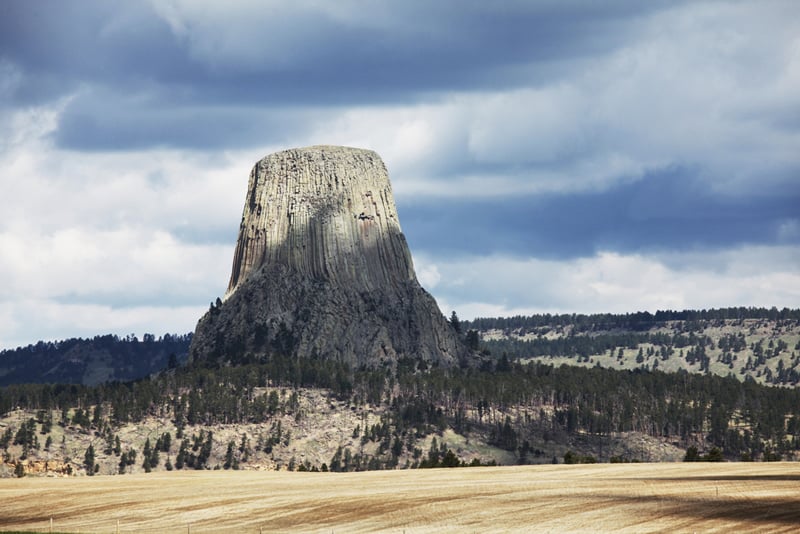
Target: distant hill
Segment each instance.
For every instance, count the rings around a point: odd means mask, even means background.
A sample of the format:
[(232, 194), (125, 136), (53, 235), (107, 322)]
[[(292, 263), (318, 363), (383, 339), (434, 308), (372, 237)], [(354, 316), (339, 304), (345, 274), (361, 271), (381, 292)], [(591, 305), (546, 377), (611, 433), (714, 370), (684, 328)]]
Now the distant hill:
[(95, 385), (112, 381), (128, 381), (137, 379), (168, 367), (170, 363), (178, 365), (186, 361), (192, 334), (175, 335), (167, 334), (157, 338), (151, 334), (145, 334), (141, 341), (135, 336), (119, 337), (115, 335), (102, 335), (89, 339), (75, 338), (54, 342), (43, 342), (14, 349), (0, 351), (0, 386), (27, 383), (42, 383)]
[[(0, 476), (136, 473), (154, 470), (213, 469), (274, 469), (340, 471), (498, 464), (662, 461), (767, 461), (800, 459), (800, 389), (796, 385), (800, 332), (795, 311), (748, 310), (746, 314), (725, 318), (726, 311), (713, 310), (687, 318), (638, 314), (587, 316), (569, 322), (565, 315), (461, 322), (454, 313), (448, 326), (472, 348), (485, 351), (478, 366), (439, 366), (408, 357), (379, 369), (323, 358), (308, 358), (277, 352), (237, 365), (198, 361), (179, 366), (189, 344), (189, 335), (119, 339), (112, 336), (29, 346), (0, 354), (6, 386), (0, 388)], [(176, 368), (130, 382), (118, 382), (136, 374), (143, 376), (171, 365)], [(104, 382), (97, 386), (62, 384)]]
[[(467, 341), (489, 353), (498, 361), (503, 355), (513, 360), (630, 370), (637, 369), (673, 372), (680, 370), (701, 374), (732, 375), (740, 380), (751, 379), (761, 384), (793, 387), (800, 384), (800, 309), (754, 308), (737, 307), (723, 309), (644, 312), (621, 314), (543, 314), (502, 318), (480, 318), (460, 321), (459, 329), (466, 334), (472, 329), (477, 336), (467, 336)], [(0, 387), (12, 384), (39, 383), (96, 385), (106, 382), (135, 380), (167, 368), (173, 355), (175, 365), (186, 363), (192, 333), (184, 334), (144, 335), (142, 339), (131, 336), (104, 335), (86, 339), (75, 338), (54, 342), (43, 342), (0, 352)]]
[(731, 375), (741, 380), (751, 379), (762, 384), (780, 386), (797, 386), (800, 381), (800, 309), (726, 308), (725, 309), (646, 312), (629, 314), (561, 315), (536, 315), (527, 317), (485, 318), (462, 322), (462, 329), (475, 331), (481, 347), (498, 358), (504, 355), (512, 359), (625, 370), (638, 369), (672, 372), (683, 371), (724, 376)]

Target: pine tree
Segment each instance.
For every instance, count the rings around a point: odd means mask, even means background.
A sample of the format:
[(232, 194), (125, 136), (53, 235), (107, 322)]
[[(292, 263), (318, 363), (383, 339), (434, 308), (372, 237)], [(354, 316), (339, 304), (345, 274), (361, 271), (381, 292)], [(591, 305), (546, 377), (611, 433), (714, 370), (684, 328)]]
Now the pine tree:
[(94, 448), (92, 444), (90, 444), (85, 453), (84, 458), (84, 466), (86, 470), (87, 475), (93, 476), (95, 472), (95, 453)]
[(455, 331), (455, 332), (460, 334), (461, 332), (461, 323), (455, 311), (452, 311), (451, 315), (449, 320), (450, 324)]
[(231, 468), (233, 464), (234, 460), (234, 451), (235, 443), (231, 440), (228, 444), (225, 459), (223, 466), (226, 470)]
[(143, 461), (142, 466), (147, 474), (151, 471), (151, 463), (152, 447), (149, 438), (147, 438), (144, 446), (143, 455)]

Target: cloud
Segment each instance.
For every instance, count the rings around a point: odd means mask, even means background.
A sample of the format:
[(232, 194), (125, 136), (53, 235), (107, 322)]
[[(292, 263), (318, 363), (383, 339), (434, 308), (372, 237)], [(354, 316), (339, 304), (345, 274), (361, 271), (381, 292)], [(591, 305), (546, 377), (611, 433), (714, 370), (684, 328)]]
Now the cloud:
[[(748, 194), (763, 187), (789, 187), (800, 168), (796, 154), (797, 134), (790, 110), (800, 108), (800, 46), (797, 7), (788, 2), (769, 2), (769, 7), (732, 3), (658, 3), (614, 2), (601, 7), (581, 2), (524, 2), (507, 4), (503, 9), (481, 4), (375, 3), (344, 2), (333, 5), (314, 3), (243, 2), (228, 4), (177, 1), (129, 4), (115, 11), (100, 3), (79, 14), (59, 4), (51, 11), (25, 10), (14, 4), (7, 19), (3, 71), (10, 74), (5, 90), (23, 98), (58, 77), (64, 109), (52, 137), (61, 148), (96, 151), (165, 148), (208, 150), (354, 140), (350, 143), (379, 149), (399, 179), (397, 194), (421, 195), (550, 193), (609, 188), (668, 167), (696, 168), (719, 194)], [(34, 39), (24, 28), (47, 30), (49, 39)]]
[[(162, 231), (143, 231), (124, 227), (106, 231), (96, 230), (65, 229), (44, 235), (33, 233), (0, 233), (0, 251), (5, 259), (0, 275), (7, 283), (0, 291), (0, 298), (7, 299), (26, 297), (72, 299), (78, 300), (89, 299), (122, 303), (133, 300), (155, 303), (171, 302), (175, 303), (198, 302), (202, 290), (222, 285), (228, 268), (222, 269), (219, 258), (232, 256), (233, 245), (197, 245), (181, 243), (173, 236)], [(195, 270), (195, 265), (206, 265), (202, 271)]]
[(329, 110), (322, 109), (290, 107), (247, 107), (231, 102), (221, 105), (184, 101), (177, 95), (169, 94), (160, 88), (149, 92), (144, 91), (131, 95), (123, 95), (101, 89), (83, 89), (74, 94), (60, 116), (58, 126), (53, 133), (53, 139), (60, 148), (89, 151), (128, 151), (167, 148), (210, 150), (230, 148), (241, 149), (276, 144), (285, 144), (293, 137), (300, 137), (315, 123), (332, 114)]
[[(117, 6), (89, 0), (77, 8), (72, 4), (4, 3), (0, 26), (0, 45), (8, 59), (22, 68), (26, 82), (16, 96), (21, 101), (40, 103), (45, 99), (71, 92), (81, 84), (99, 85), (122, 93), (160, 85), (192, 100), (222, 104), (234, 95), (238, 102), (319, 104), (408, 101), (430, 91), (477, 90), (527, 83), (552, 71), (546, 63), (599, 53), (620, 45), (639, 17), (663, 7), (660, 3), (616, 2), (602, 9), (578, 2), (507, 2), (502, 9), (480, 3), (376, 2), (345, 1), (332, 4), (316, 2), (218, 2), (171, 0), (127, 3)], [(531, 62), (544, 62), (540, 69), (528, 69)]]
[(254, 162), (264, 154), (255, 149), (227, 152), (190, 152), (165, 149), (141, 151), (88, 153), (62, 150), (53, 146), (49, 137), (59, 120), (60, 106), (41, 106), (7, 114), (8, 122), (2, 138), (9, 140), (0, 151), (0, 159), (4, 217), (0, 222), (0, 231), (21, 228), (33, 228), (45, 234), (64, 228), (114, 229), (123, 226), (137, 228), (162, 229), (175, 232), (188, 228), (211, 235), (224, 234), (224, 241), (235, 239), (236, 223), (241, 212), (241, 203), (246, 191), (246, 177)]
[(430, 3), (344, 2), (329, 6), (318, 2), (243, 2), (226, 3), (173, 1), (133, 3), (113, 9), (101, 2), (89, 3), (79, 12), (64, 4), (52, 6), (10, 4), (0, 30), (0, 44), (6, 52), (6, 61), (19, 74), (12, 101), (38, 104), (77, 94), (66, 110), (55, 138), (64, 147), (79, 149), (138, 149), (144, 146), (234, 146), (285, 130), (291, 123), (280, 118), (288, 106), (296, 117), (303, 110), (345, 106), (415, 104), (453, 93), (482, 93), (545, 83), (554, 76), (567, 76), (576, 58), (595, 57), (620, 46), (640, 18), (660, 6), (656, 3), (618, 2), (601, 11), (578, 3), (511, 3), (500, 9), (478, 3)]
[[(78, 337), (90, 337), (103, 334), (115, 334), (121, 336), (135, 334), (140, 337), (145, 333), (160, 335), (167, 333), (182, 334), (193, 331), (198, 319), (208, 308), (208, 303), (204, 306), (138, 306), (120, 307), (88, 303), (68, 304), (50, 300), (26, 299), (10, 302), (0, 300), (0, 347), (6, 349), (34, 344), (38, 341), (55, 341)], [(41, 325), (35, 330), (31, 330), (31, 325)]]
[(429, 288), (444, 311), (456, 310), (462, 318), (525, 315), (537, 313), (623, 313), (635, 311), (698, 309), (733, 306), (795, 306), (800, 300), (800, 277), (796, 268), (800, 253), (800, 247), (767, 247), (753, 246), (713, 253), (697, 253), (654, 256), (601, 252), (592, 257), (563, 261), (517, 258), (499, 255), (465, 257), (457, 259), (417, 254), (414, 259), (419, 269), (439, 272), (439, 283)]
[(172, 0), (117, 4), (88, 0), (82, 3), (0, 2), (0, 274), (0, 343), (90, 332), (93, 313), (98, 334), (106, 328), (161, 331), (163, 324), (193, 325), (187, 314), (201, 312), (225, 287), (250, 167), (267, 153), (293, 146), (340, 144), (376, 149), (388, 165), (402, 224), (423, 282), (463, 315), (502, 315), (532, 311), (630, 311), (641, 308), (754, 304), (795, 306), (800, 192), (800, 4), (791, 0), (680, 2), (586, 1), (454, 2), (219, 2)]
[(122, 227), (112, 230), (66, 229), (48, 234), (28, 233), (17, 230), (12, 233), (0, 232), (0, 257), (6, 258), (0, 264), (0, 316), (8, 319), (0, 329), (0, 347), (8, 347), (34, 342), (39, 339), (54, 339), (110, 332), (122, 335), (133, 332), (142, 333), (186, 332), (193, 330), (195, 323), (214, 296), (223, 294), (233, 245), (187, 244), (162, 231), (146, 231)]
[(315, 125), (312, 138), (320, 133), (375, 148), (384, 154), (397, 181), (397, 195), (451, 197), (600, 191), (645, 178), (668, 169), (683, 168), (702, 179), (703, 187), (721, 196), (745, 197), (786, 189), (796, 192), (800, 163), (796, 151), (798, 136), (790, 110), (800, 107), (800, 41), (781, 24), (782, 31), (768, 32), (767, 26), (775, 22), (773, 13), (742, 4), (699, 4), (656, 14), (643, 20), (627, 45), (573, 63), (554, 79), (521, 87), (508, 86), (479, 91), (463, 86), (416, 103), (358, 106)]
[(401, 197), (398, 201), (400, 221), (413, 250), (428, 254), (445, 253), (456, 256), (503, 254), (518, 257), (535, 257), (545, 259), (566, 259), (593, 256), (602, 251), (617, 251), (621, 253), (655, 253), (662, 251), (720, 250), (758, 244), (798, 244), (798, 234), (790, 232), (800, 204), (800, 190), (796, 188), (743, 197), (722, 196), (709, 189), (700, 176), (690, 170), (677, 168), (647, 175), (640, 180), (604, 190), (569, 194), (520, 194), (513, 198), (493, 196), (420, 200)]
[[(174, 0), (152, 4), (156, 13), (166, 22), (196, 60), (226, 71), (280, 72), (291, 78), (302, 70), (313, 83), (320, 74), (358, 92), (357, 85), (381, 90), (380, 95), (394, 94), (391, 87), (428, 90), (467, 85), (485, 87), (516, 80), (513, 65), (526, 65), (532, 60), (557, 58), (596, 53), (617, 45), (631, 28), (624, 24), (650, 11), (660, 9), (659, 3), (616, 2), (607, 9), (598, 9), (584, 2), (509, 2), (500, 9), (480, 3), (410, 1), (405, 3), (344, 1), (329, 5), (315, 1), (281, 2), (240, 2), (223, 5), (213, 2)], [(348, 79), (359, 73), (368, 75), (357, 79)], [(315, 72), (308, 72), (310, 63), (317, 67)]]
[(249, 168), (257, 157), (253, 152), (203, 154), (168, 151), (91, 153), (56, 150), (48, 139), (61, 111), (58, 104), (6, 113), (2, 127), (4, 142), (0, 148), (0, 182), (3, 215), (0, 224), (0, 316), (5, 320), (0, 328), (0, 348), (50, 339), (104, 333), (190, 331), (207, 304), (225, 290)]

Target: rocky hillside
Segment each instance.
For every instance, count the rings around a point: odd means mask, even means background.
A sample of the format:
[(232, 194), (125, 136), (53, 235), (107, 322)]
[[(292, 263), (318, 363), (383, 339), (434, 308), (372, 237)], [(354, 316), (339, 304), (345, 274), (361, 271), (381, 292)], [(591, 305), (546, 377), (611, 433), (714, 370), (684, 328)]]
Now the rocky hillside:
[(399, 361), (397, 371), (350, 368), (340, 362), (276, 357), (266, 363), (210, 368), (191, 366), (132, 383), (115, 383), (94, 387), (51, 385), (15, 385), (0, 389), (0, 443), (5, 475), (48, 474), (117, 474), (158, 469), (262, 469), (353, 470), (567, 462), (675, 461), (680, 459), (757, 460), (797, 459), (800, 454), (800, 389), (778, 388), (713, 375), (618, 370), (512, 362), (505, 358), (479, 368), (420, 368), (414, 360)]
[[(176, 426), (174, 420), (167, 417), (149, 416), (137, 422), (117, 425), (94, 406), (66, 411), (36, 410), (13, 410), (0, 419), (0, 446), (3, 450), (0, 477), (114, 475), (182, 469), (307, 470), (349, 471), (375, 469), (494, 464), (507, 465), (520, 463), (520, 451), (496, 446), (495, 423), (517, 415), (514, 410), (498, 411), (483, 425), (457, 431), (451, 427), (431, 428), (396, 436), (390, 408), (384, 405), (356, 405), (338, 400), (325, 390), (303, 388), (295, 390), (265, 388), (254, 393), (265, 396), (268, 406), (262, 421), (225, 424)], [(625, 432), (605, 437), (599, 447), (605, 456), (638, 461), (680, 461), (686, 451), (663, 438), (654, 438), (638, 432)], [(524, 463), (563, 462), (565, 454), (583, 458), (598, 452), (598, 443), (590, 444), (584, 437), (573, 440), (536, 440), (525, 445)]]
[(37, 384), (16, 384), (0, 388), (0, 473), (5, 476), (87, 474), (121, 474), (153, 470), (198, 469), (240, 469), (355, 470), (528, 463), (706, 460), (792, 460), (800, 458), (800, 388), (793, 387), (800, 336), (794, 310), (780, 317), (708, 317), (661, 318), (633, 316), (545, 316), (460, 322), (453, 316), (450, 327), (464, 332), (464, 342), (491, 352), (478, 367), (427, 366), (423, 360), (401, 358), (390, 368), (353, 367), (346, 362), (276, 353), (259, 361), (237, 365), (200, 365), (197, 361), (133, 382), (92, 386)]
[[(800, 313), (796, 310), (739, 310), (740, 318), (729, 318), (736, 310), (710, 310), (703, 315), (682, 319), (670, 318), (658, 319), (650, 314), (581, 316), (537, 316), (509, 319), (480, 319), (464, 325), (477, 330), (482, 346), (496, 356), (505, 355), (521, 360), (626, 370), (638, 369), (711, 374), (735, 377), (768, 385), (796, 387), (800, 380)], [(680, 312), (685, 315), (698, 312)]]

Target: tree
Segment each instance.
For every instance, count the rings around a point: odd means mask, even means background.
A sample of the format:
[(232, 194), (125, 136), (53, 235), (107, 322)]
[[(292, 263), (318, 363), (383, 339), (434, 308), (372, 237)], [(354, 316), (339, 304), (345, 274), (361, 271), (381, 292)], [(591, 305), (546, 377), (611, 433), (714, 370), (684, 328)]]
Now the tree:
[[(241, 442), (238, 449), (242, 460), (246, 462), (248, 459), (251, 451), (250, 448), (246, 433), (243, 433), (241, 437)], [(238, 462), (239, 456), (236, 459), (237, 469), (238, 467)]]
[(704, 460), (710, 462), (720, 462), (724, 461), (722, 450), (718, 447), (714, 447), (704, 456)]
[(393, 441), (391, 450), (394, 457), (399, 457), (402, 452), (403, 444), (398, 435), (395, 434), (394, 441)]
[(691, 445), (687, 450), (683, 462), (695, 462), (700, 461), (700, 456), (697, 447)]
[(8, 453), (8, 447), (12, 440), (14, 434), (11, 427), (7, 427), (5, 431), (0, 439), (0, 446)]
[(142, 466), (146, 473), (150, 473), (152, 468), (151, 463), (152, 447), (149, 438), (147, 438), (144, 446), (143, 455), (143, 461)]
[(455, 311), (452, 311), (451, 315), (449, 320), (450, 324), (455, 331), (455, 332), (460, 334), (461, 332), (461, 323)]
[(157, 448), (153, 448), (151, 452), (150, 459), (150, 467), (155, 469), (158, 465), (160, 461), (160, 456), (159, 451)]
[(95, 459), (95, 452), (94, 448), (92, 444), (90, 444), (85, 453), (84, 458), (84, 466), (86, 470), (87, 475), (92, 476), (95, 472), (96, 468)]
[(228, 444), (226, 453), (225, 457), (225, 461), (223, 465), (224, 469), (229, 469), (232, 467), (234, 460), (234, 450), (235, 444), (232, 439)]
[(171, 445), (172, 438), (170, 433), (166, 432), (161, 435), (157, 440), (155, 449), (162, 452), (169, 452)]
[(341, 446), (339, 446), (333, 456), (331, 460), (330, 467), (330, 471), (336, 472), (343, 471), (342, 460), (343, 451)]
[(471, 350), (475, 351), (479, 350), (479, 346), (480, 340), (477, 330), (471, 329), (467, 331), (466, 337), (466, 341), (468, 346)]
[(102, 421), (103, 415), (102, 405), (99, 402), (95, 407), (93, 412), (92, 425), (99, 426)]
[(447, 467), (451, 468), (460, 466), (460, 461), (453, 451), (448, 448), (441, 462), (441, 467)]
[(184, 439), (181, 443), (176, 459), (175, 467), (179, 470), (183, 469), (186, 461), (187, 455), (188, 454), (187, 449), (189, 445), (188, 443), (188, 439)]

